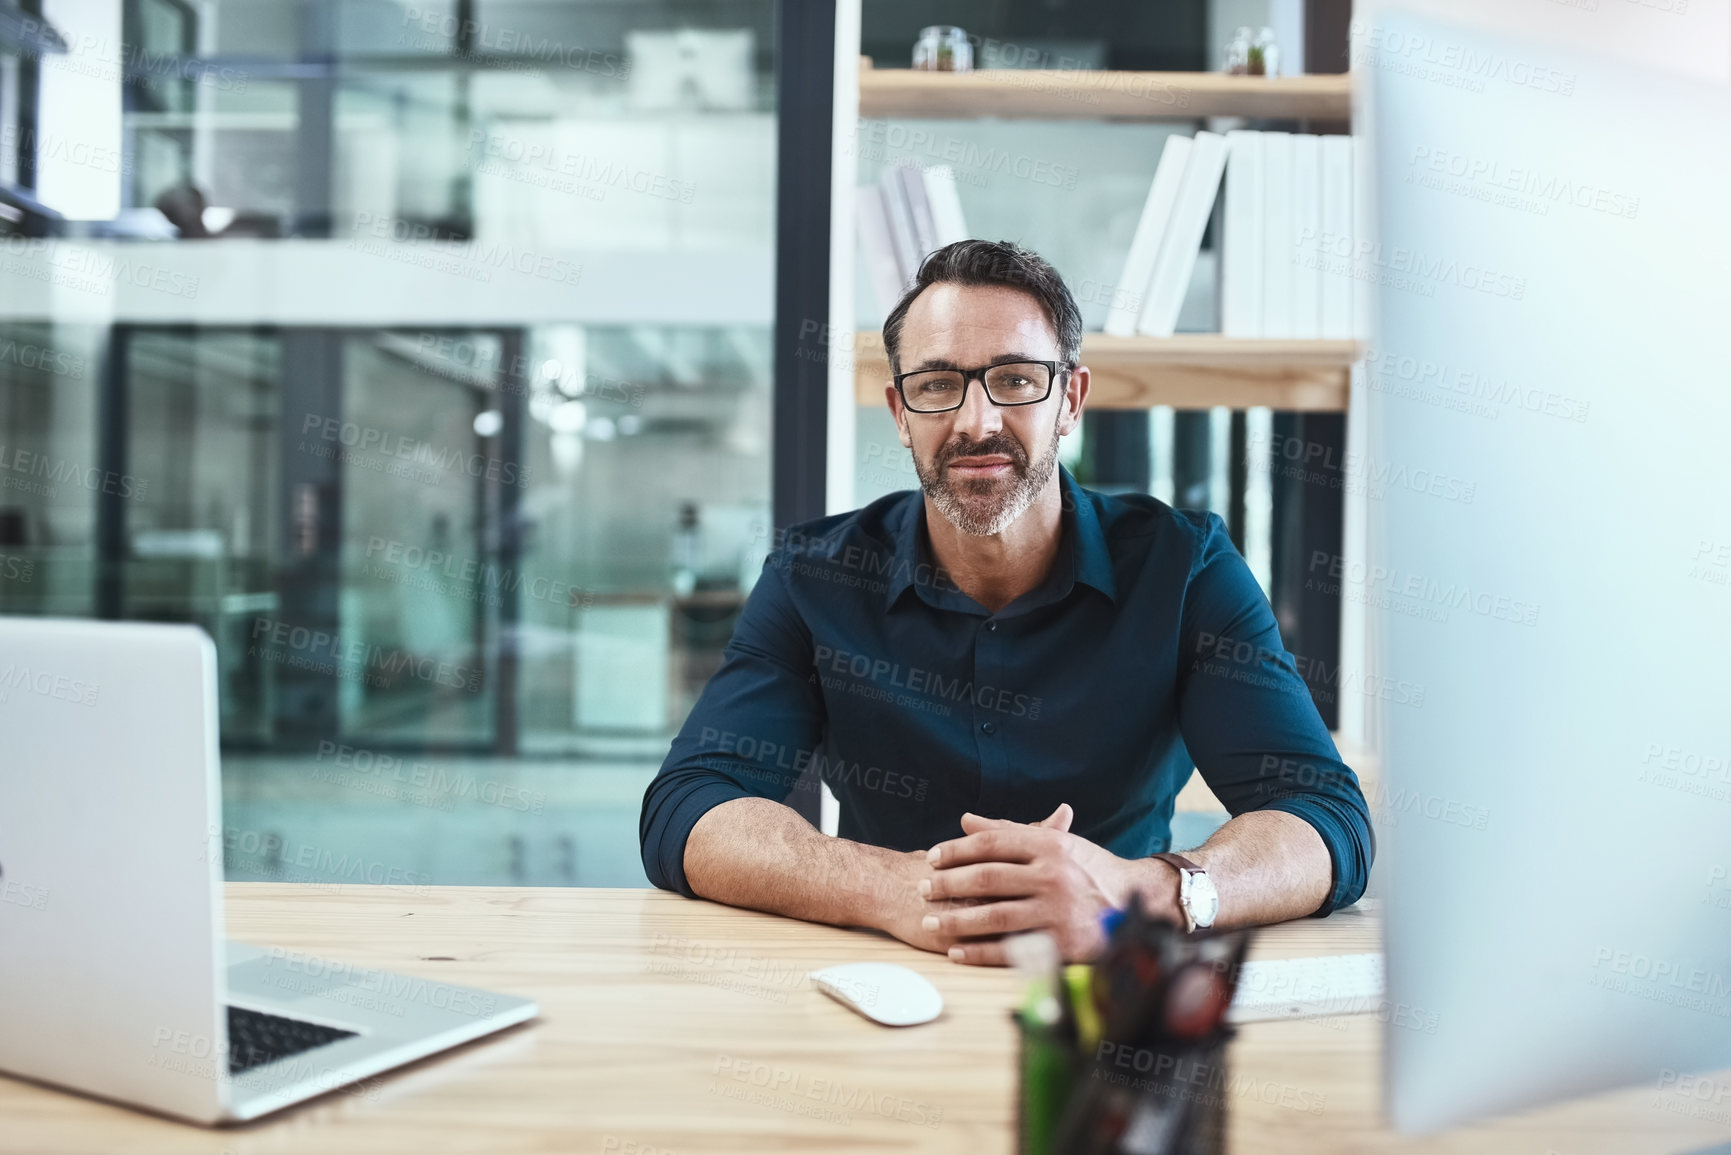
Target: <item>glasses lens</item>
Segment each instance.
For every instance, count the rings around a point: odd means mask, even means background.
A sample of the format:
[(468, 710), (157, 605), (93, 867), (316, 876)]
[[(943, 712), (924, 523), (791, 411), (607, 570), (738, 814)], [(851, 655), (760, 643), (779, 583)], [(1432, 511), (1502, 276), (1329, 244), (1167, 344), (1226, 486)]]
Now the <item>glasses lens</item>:
[(990, 398), (1001, 405), (1025, 404), (1041, 400), (1047, 395), (1051, 382), (1051, 370), (1043, 363), (1023, 362), (992, 366), (984, 377)]
[(965, 380), (960, 372), (946, 370), (938, 370), (913, 374), (904, 379), (902, 384), (904, 396), (909, 408), (918, 411), (935, 411), (958, 407), (963, 394)]

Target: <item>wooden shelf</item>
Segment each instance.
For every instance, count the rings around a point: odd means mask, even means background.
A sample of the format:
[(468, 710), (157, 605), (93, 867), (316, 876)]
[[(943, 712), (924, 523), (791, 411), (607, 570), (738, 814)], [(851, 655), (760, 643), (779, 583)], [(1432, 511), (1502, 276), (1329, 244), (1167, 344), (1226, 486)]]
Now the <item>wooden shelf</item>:
[(1142, 72), (1079, 70), (989, 70), (955, 73), (875, 68), (862, 56), (859, 83), (861, 117), (1169, 120), (1225, 116), (1346, 120), (1351, 119), (1351, 74), (1329, 74), (1271, 78), (1194, 72)]
[[(1084, 338), (1082, 361), (1091, 370), (1090, 409), (1143, 409), (1163, 405), (1189, 409), (1223, 406), (1238, 409), (1262, 406), (1289, 411), (1346, 411), (1351, 366), (1364, 355), (1361, 343), (1350, 340), (1282, 340), (1226, 338), (1215, 334), (1187, 334), (1168, 338), (1116, 337), (1090, 332)], [(879, 331), (856, 333), (855, 356), (856, 402), (861, 405), (883, 405), (890, 372)]]

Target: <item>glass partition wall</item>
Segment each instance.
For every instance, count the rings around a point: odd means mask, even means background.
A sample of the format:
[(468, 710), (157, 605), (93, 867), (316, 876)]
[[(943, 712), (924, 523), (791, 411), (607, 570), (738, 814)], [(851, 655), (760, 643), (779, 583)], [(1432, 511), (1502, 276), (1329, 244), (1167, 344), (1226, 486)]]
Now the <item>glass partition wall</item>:
[(230, 878), (448, 883), (643, 884), (635, 831), (640, 794), (725, 644), (768, 542), (775, 153), (771, 2), (707, 4), (221, 0), (46, 0), (38, 17), (59, 34), (0, 50), (0, 509), (0, 612), (197, 623), (218, 645), (223, 733), (225, 858)]

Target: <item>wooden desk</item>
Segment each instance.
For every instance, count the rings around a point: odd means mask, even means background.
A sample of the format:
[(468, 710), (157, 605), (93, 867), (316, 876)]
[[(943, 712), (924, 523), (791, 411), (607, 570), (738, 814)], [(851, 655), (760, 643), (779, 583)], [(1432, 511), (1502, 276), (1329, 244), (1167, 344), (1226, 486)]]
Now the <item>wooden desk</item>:
[[(430, 896), (378, 888), (323, 889), (271, 884), (229, 885), (229, 933), (239, 939), (536, 998), (544, 1012), (538, 1021), (244, 1127), (208, 1131), (0, 1077), (0, 1150), (11, 1152), (266, 1153), (636, 1153), (843, 1151), (1008, 1153), (1011, 1149), (1014, 975), (961, 966), (874, 935), (809, 925), (649, 891), (533, 888), (435, 888)], [(1731, 1124), (1713, 1121), (1713, 1106), (1641, 1088), (1430, 1139), (1402, 1140), (1379, 1124), (1376, 1016), (1248, 1025), (1232, 1053), (1232, 1151), (1243, 1153), (1442, 1152), (1623, 1155), (1682, 1151), (1731, 1138)], [(806, 970), (866, 958), (904, 962), (932, 978), (947, 999), (946, 1014), (933, 1024), (893, 1032), (867, 1023), (805, 985)], [(1304, 921), (1263, 931), (1254, 958), (1376, 950), (1375, 910), (1354, 909), (1321, 921)]]

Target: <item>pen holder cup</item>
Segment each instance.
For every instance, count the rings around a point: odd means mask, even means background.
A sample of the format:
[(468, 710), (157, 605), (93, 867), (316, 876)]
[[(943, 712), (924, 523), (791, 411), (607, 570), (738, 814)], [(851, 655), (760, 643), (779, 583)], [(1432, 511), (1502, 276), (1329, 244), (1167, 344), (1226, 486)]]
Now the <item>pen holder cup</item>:
[(1229, 1027), (1198, 1043), (1138, 1047), (1101, 1041), (1092, 1054), (1080, 1055), (1014, 1016), (1019, 1035), (1017, 1155), (1225, 1155), (1229, 1045), (1234, 1033)]

